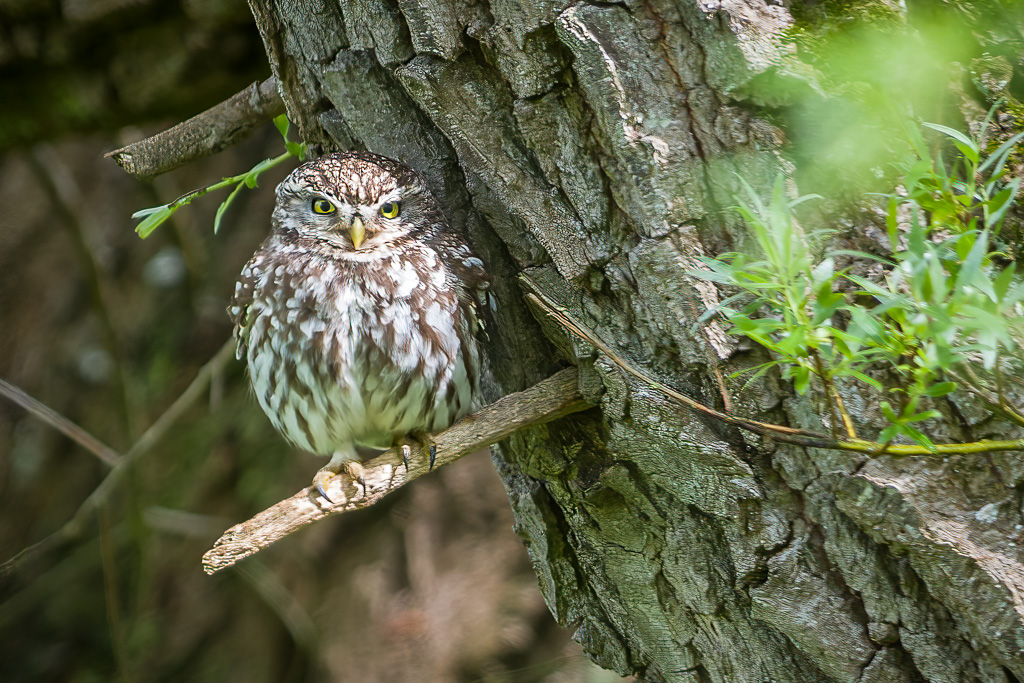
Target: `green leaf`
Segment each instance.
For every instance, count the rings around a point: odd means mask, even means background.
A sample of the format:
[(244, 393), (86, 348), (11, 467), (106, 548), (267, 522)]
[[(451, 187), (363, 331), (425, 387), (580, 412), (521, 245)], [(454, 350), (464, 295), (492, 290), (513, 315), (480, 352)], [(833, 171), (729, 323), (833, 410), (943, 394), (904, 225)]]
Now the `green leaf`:
[(935, 447), (933, 443), (925, 434), (914, 428), (904, 424), (898, 427), (900, 433), (910, 438), (918, 444), (932, 452), (935, 452)]
[(854, 370), (848, 370), (845, 374), (854, 377), (880, 391), (884, 389), (883, 385), (877, 380), (866, 375), (861, 372)]
[(799, 365), (792, 368), (791, 374), (794, 382), (794, 388), (799, 394), (803, 395), (808, 390), (810, 379), (810, 372), (808, 368), (801, 365)]
[[(914, 163), (909, 167), (904, 175), (903, 184), (907, 191), (912, 194), (917, 188), (922, 179), (931, 173), (932, 169), (932, 163), (930, 160), (920, 159)], [(894, 194), (891, 199), (896, 199)]]
[(686, 275), (708, 281), (717, 283), (730, 285), (737, 284), (734, 274), (728, 264), (719, 262), (707, 264), (712, 268), (708, 270), (689, 270), (685, 271)]
[(834, 273), (834, 259), (827, 257), (813, 269), (811, 273), (812, 286), (816, 287), (827, 281), (832, 280)]
[(160, 207), (156, 207), (156, 210), (148, 213), (143, 221), (137, 225), (135, 229), (140, 238), (145, 239), (161, 224), (167, 220), (173, 213), (175, 209), (172, 209), (168, 204)]
[(711, 308), (705, 311), (696, 322), (695, 326), (704, 322), (720, 312), (723, 312), (728, 306), (736, 301), (749, 296), (745, 291), (726, 298)]
[(135, 212), (130, 216), (134, 219), (141, 218), (168, 209), (169, 205), (165, 204), (159, 206), (142, 209)]
[(976, 142), (961, 132), (954, 129), (938, 124), (925, 122), (923, 125), (946, 135), (953, 139), (954, 143), (965, 157), (971, 160), (972, 163), (976, 164), (979, 158), (979, 149)]
[[(1014, 204), (1016, 195), (1019, 189), (1022, 180), (1018, 177), (1013, 179), (1011, 182), (992, 198), (986, 206), (985, 227), (988, 229), (996, 230), (1000, 224), (1007, 210)], [(991, 208), (988, 204), (992, 204)]]
[(759, 329), (758, 323), (745, 315), (739, 314), (729, 317), (729, 322), (731, 323), (737, 328), (742, 331), (747, 332), (755, 331)]
[(931, 419), (938, 419), (942, 418), (942, 414), (938, 411), (934, 410), (928, 410), (908, 416), (903, 418), (903, 424), (919, 422)]
[(878, 438), (879, 442), (884, 443), (888, 443), (901, 433), (900, 427), (896, 425), (888, 426), (880, 432)]
[(777, 348), (783, 353), (790, 356), (799, 357), (805, 357), (808, 353), (807, 335), (803, 327), (798, 327), (789, 329), (789, 334), (785, 336), (777, 342)]
[(832, 257), (844, 255), (862, 259), (873, 260), (889, 266), (895, 265), (893, 261), (884, 257), (869, 253), (855, 250), (849, 250), (841, 249), (839, 250), (832, 250), (828, 252), (828, 256)]
[(1007, 267), (1000, 270), (993, 282), (993, 287), (997, 300), (1001, 301), (1005, 298), (1014, 279), (1015, 269), (1015, 263), (1010, 263)]
[(732, 373), (731, 377), (737, 377), (749, 373), (753, 373), (745, 382), (742, 388), (743, 391), (746, 391), (752, 383), (772, 369), (774, 367), (779, 364), (779, 361), (770, 361), (754, 367), (745, 369), (735, 373)]
[(817, 294), (814, 302), (812, 324), (816, 325), (820, 325), (830, 319), (839, 310), (844, 307), (845, 301), (845, 295), (839, 292), (832, 292), (830, 289), (831, 285), (830, 281), (822, 284), (821, 288)]
[(957, 389), (957, 385), (953, 382), (941, 382), (930, 385), (922, 394), (926, 396), (935, 398), (944, 396)]
[(1024, 132), (1015, 135), (1001, 145), (982, 163), (978, 170), (979, 172), (984, 173), (989, 166), (993, 165), (992, 175), (998, 175), (1002, 170), (1009, 155), (1017, 144), (1024, 136)]
[(228, 196), (219, 206), (215, 215), (213, 228), (214, 234), (218, 234), (222, 219), (227, 210), (236, 197), (246, 185), (240, 182)]
[(900, 417), (896, 415), (891, 405), (888, 401), (881, 401), (879, 404), (879, 408), (885, 418), (894, 424), (900, 422)]
[(290, 124), (286, 114), (281, 114), (273, 119), (274, 124), (280, 133), (285, 142), (288, 143), (288, 135)]
[(962, 261), (967, 258), (976, 241), (979, 233), (975, 231), (971, 231), (951, 237), (949, 241), (952, 242), (958, 260)]
[(922, 135), (921, 131), (917, 125), (912, 125), (908, 124), (905, 128), (907, 135), (908, 141), (915, 152), (916, 158), (920, 159), (928, 164), (930, 169), (932, 161), (929, 148)]
[(956, 287), (974, 286), (993, 300), (997, 298), (991, 282), (982, 270), (983, 265), (988, 255), (988, 231), (981, 231), (978, 235), (967, 256), (960, 265), (959, 271), (956, 278)]

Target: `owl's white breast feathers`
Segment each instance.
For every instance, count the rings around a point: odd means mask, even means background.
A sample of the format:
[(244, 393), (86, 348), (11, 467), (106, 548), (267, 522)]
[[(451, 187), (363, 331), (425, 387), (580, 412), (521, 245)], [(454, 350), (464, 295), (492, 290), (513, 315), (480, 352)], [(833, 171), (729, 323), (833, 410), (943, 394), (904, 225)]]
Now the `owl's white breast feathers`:
[(247, 319), (241, 327), (240, 345), (245, 351), (256, 397), (278, 430), (300, 447), (325, 455), (357, 445), (387, 449), (400, 434), (441, 429), (472, 408), (479, 358), (474, 342), (464, 346), (460, 339), (471, 339), (470, 321), (461, 313), (458, 294), (447, 287), (451, 275), (429, 245), (409, 242), (401, 257), (392, 253), (372, 263), (329, 262), (283, 243), (278, 247), (270, 240), (262, 261), (255, 259), (246, 267), (253, 291)]

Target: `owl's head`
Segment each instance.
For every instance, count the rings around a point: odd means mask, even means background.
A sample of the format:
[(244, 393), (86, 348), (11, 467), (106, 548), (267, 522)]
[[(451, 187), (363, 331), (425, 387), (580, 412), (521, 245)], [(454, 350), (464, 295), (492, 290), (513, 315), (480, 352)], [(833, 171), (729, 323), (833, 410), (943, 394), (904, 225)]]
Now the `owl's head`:
[(410, 167), (382, 156), (360, 152), (329, 154), (299, 166), (277, 187), (277, 202), (273, 217), (274, 229), (326, 241), (345, 252), (370, 254), (398, 240), (438, 229), (440, 214), (437, 204), (418, 175)]

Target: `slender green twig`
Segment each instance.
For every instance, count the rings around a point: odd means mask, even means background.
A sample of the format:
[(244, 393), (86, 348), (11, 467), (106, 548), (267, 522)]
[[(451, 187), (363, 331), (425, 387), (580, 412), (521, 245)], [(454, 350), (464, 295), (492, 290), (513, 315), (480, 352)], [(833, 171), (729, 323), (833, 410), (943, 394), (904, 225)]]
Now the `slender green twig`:
[(528, 278), (523, 278), (533, 291), (527, 297), (550, 317), (566, 329), (598, 349), (620, 368), (671, 399), (705, 415), (781, 442), (797, 445), (863, 453), (874, 457), (882, 454), (900, 457), (927, 455), (969, 454), (1013, 450), (1024, 450), (1024, 439), (1006, 440), (984, 440), (970, 443), (934, 444), (929, 448), (919, 445), (879, 443), (861, 439), (837, 440), (816, 432), (756, 421), (717, 411), (684, 395), (629, 363), (619, 356), (594, 333), (573, 318), (563, 309), (551, 300)]
[[(253, 187), (259, 174), (284, 162), (296, 155), (291, 149), (274, 158), (265, 160), (246, 173), (224, 178), (220, 181), (205, 187), (190, 191), (170, 202), (160, 206), (141, 210), (134, 213), (132, 218), (144, 218), (136, 227), (136, 231), (141, 238), (145, 239), (161, 224), (165, 221), (178, 209), (211, 192), (235, 185), (237, 186), (221, 207), (226, 207), (235, 197), (242, 186)], [(221, 216), (224, 212), (219, 210), (215, 226), (215, 232)]]
[(834, 399), (836, 392), (831, 380), (824, 367), (820, 357), (816, 352), (812, 352), (812, 356), (815, 367), (815, 372), (821, 380), (825, 388), (825, 395), (830, 413), (830, 432), (833, 439), (837, 441), (838, 435), (838, 416)]
[(851, 417), (846, 409), (842, 398), (835, 386), (833, 381), (832, 385), (832, 389), (836, 404), (847, 433), (848, 438), (853, 439), (857, 439), (857, 433)]
[(592, 332), (573, 319), (531, 284), (535, 292), (526, 296), (562, 326), (596, 347), (623, 370), (667, 396), (703, 414), (766, 436), (783, 435), (801, 445), (820, 447), (827, 447), (835, 441), (825, 434), (802, 429), (770, 424), (719, 412), (679, 392), (626, 362)]

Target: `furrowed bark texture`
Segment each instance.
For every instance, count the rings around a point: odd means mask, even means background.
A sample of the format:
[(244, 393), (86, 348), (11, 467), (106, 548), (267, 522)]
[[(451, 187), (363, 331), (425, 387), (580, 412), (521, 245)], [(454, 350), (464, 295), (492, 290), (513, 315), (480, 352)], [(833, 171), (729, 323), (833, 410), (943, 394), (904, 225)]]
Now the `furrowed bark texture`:
[[(514, 436), (494, 455), (549, 608), (600, 665), (650, 681), (1024, 681), (1024, 569), (1021, 562), (1021, 454), (892, 461), (773, 444), (687, 413), (650, 388), (642, 386), (524, 303), (522, 274), (626, 357), (706, 404), (722, 406), (722, 377), (758, 361), (758, 355), (737, 350), (713, 323), (694, 335), (692, 325), (715, 300), (713, 290), (684, 274), (701, 256), (734, 249), (733, 226), (721, 208), (732, 204), (739, 174), (757, 188), (767, 186), (777, 170), (781, 134), (747, 106), (743, 88), (766, 68), (790, 19), (783, 7), (756, 0), (716, 3), (652, 0), (616, 4), (543, 0), (354, 0), (344, 3), (249, 0), (288, 111), (304, 139), (322, 149), (363, 148), (406, 161), (425, 175), (455, 224), (465, 228), (494, 275), (498, 307), (490, 351), (498, 392), (523, 389), (566, 363), (578, 365), (581, 393), (600, 407)], [(736, 413), (822, 430), (823, 405), (793, 399), (770, 375), (744, 390), (727, 381)], [(937, 438), (1004, 436), (1013, 432), (966, 405)], [(879, 424), (876, 409), (854, 393), (844, 399), (861, 424)]]

